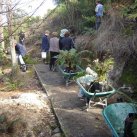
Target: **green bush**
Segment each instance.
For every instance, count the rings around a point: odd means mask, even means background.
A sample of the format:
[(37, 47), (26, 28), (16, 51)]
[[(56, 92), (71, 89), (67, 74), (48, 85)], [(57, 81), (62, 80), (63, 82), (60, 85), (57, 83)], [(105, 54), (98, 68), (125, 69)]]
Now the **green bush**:
[(93, 68), (98, 75), (99, 76), (99, 80), (101, 81), (105, 81), (107, 78), (107, 73), (111, 68), (113, 66), (114, 62), (113, 58), (109, 58), (103, 61), (104, 62), (99, 62), (99, 60), (95, 60), (93, 63)]
[(23, 58), (26, 64), (35, 64), (39, 61), (38, 60), (37, 58), (33, 58), (29, 55), (27, 55), (24, 57)]
[(16, 78), (13, 80), (13, 78), (9, 77), (10, 78), (6, 77), (5, 80), (5, 84), (7, 91), (10, 91), (15, 90), (23, 86), (24, 84), (21, 80)]
[[(68, 51), (66, 49), (65, 51), (61, 50), (59, 56), (58, 54), (57, 64), (62, 65), (64, 65), (68, 67), (73, 68), (73, 67), (78, 65), (82, 65), (83, 60), (85, 62), (86, 62), (90, 59), (88, 58), (92, 56), (92, 52), (85, 50), (79, 52), (78, 53), (76, 49), (72, 49)], [(89, 57), (86, 57), (87, 56)]]

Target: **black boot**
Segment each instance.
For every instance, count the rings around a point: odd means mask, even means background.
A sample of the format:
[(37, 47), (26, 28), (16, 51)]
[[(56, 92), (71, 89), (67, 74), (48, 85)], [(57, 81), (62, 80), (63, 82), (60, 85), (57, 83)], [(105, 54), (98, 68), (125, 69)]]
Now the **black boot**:
[(45, 64), (46, 60), (47, 59), (43, 59), (43, 63)]
[(23, 71), (21, 72), (26, 72), (27, 68), (26, 64), (22, 64), (20, 67), (20, 69)]

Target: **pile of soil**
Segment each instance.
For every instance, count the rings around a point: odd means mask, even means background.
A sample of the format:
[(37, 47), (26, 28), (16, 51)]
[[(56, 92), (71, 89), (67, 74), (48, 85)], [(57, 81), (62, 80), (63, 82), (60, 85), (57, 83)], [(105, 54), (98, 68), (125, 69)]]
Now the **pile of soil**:
[(24, 73), (20, 72), (20, 77), (21, 75), (23, 84), (19, 89), (13, 90), (8, 91), (7, 87), (3, 87), (6, 86), (4, 82), (1, 82), (0, 85), (3, 88), (0, 92), (0, 137), (49, 137), (54, 136), (54, 130), (59, 127), (57, 127), (56, 119), (55, 118), (51, 110), (51, 107), (48, 99), (46, 94), (44, 93), (38, 80), (34, 73), (30, 75), (29, 72)]

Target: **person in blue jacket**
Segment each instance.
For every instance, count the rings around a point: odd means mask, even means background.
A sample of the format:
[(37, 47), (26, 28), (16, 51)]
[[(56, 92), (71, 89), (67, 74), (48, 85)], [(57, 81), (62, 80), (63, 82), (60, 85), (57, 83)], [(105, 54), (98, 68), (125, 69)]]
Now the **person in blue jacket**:
[[(42, 37), (41, 52), (42, 57), (44, 64), (46, 60), (47, 51), (48, 53), (49, 50), (49, 37), (48, 37), (50, 33), (48, 30), (46, 30), (44, 35)], [(45, 54), (45, 57), (43, 57), (43, 54)]]
[(101, 20), (103, 15), (104, 7), (103, 5), (102, 5), (100, 0), (97, 0), (96, 2), (96, 6), (95, 10), (96, 14), (96, 25), (95, 23), (96, 30), (98, 30), (101, 24)]
[(26, 50), (25, 45), (24, 47), (21, 43), (17, 43), (15, 47), (15, 48), (17, 54), (22, 56), (23, 58), (26, 54)]

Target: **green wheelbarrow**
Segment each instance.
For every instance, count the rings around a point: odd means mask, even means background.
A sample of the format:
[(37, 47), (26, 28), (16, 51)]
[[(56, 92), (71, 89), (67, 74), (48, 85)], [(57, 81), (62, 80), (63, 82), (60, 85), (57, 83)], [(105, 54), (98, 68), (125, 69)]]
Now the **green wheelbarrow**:
[[(115, 93), (115, 89), (110, 85), (108, 85), (109, 89), (110, 90), (104, 89), (100, 92), (96, 91), (92, 92), (89, 92), (86, 88), (85, 89), (86, 85), (90, 85), (91, 82), (96, 81), (97, 77), (93, 77), (92, 75), (84, 75), (86, 76), (79, 77), (76, 81), (76, 82), (80, 88), (79, 91), (80, 94), (82, 94), (82, 96), (86, 102), (87, 110), (91, 107), (91, 103), (92, 105), (93, 106), (100, 105), (104, 107), (107, 106), (107, 96), (111, 94)], [(101, 83), (100, 81), (100, 85), (104, 85)]]
[(59, 65), (58, 68), (60, 72), (63, 76), (65, 80), (66, 86), (67, 86), (71, 83), (75, 81), (74, 77), (75, 77), (81, 73), (84, 73), (84, 71), (80, 66), (76, 66), (76, 71), (74, 72), (70, 71), (70, 72), (65, 71), (65, 67), (63, 65)]
[[(112, 132), (113, 137), (124, 137), (124, 133), (125, 121), (128, 115), (131, 114), (136, 114), (137, 112), (137, 104), (130, 103), (126, 103), (122, 102), (124, 103), (115, 103), (107, 106), (107, 108), (106, 106), (102, 112), (104, 118), (107, 124), (111, 130)], [(130, 136), (128, 137), (132, 137), (134, 136)]]

